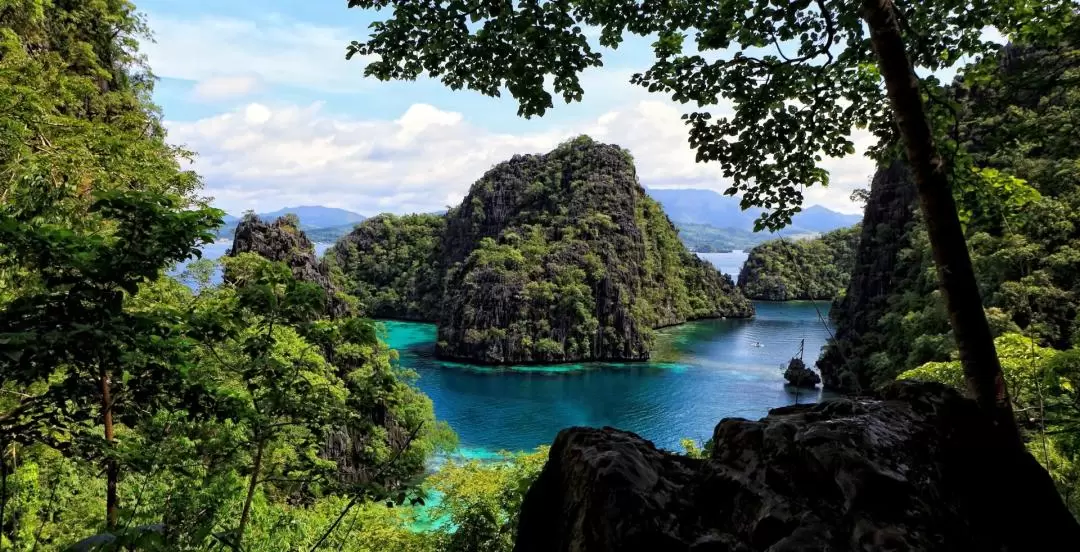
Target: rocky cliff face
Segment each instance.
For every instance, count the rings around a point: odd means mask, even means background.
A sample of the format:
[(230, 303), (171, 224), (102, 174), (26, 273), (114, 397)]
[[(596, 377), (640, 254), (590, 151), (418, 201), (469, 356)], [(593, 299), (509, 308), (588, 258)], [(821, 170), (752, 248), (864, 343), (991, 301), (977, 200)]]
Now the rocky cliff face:
[[(870, 336), (876, 335), (875, 329), (887, 307), (887, 300), (901, 282), (911, 278), (912, 264), (898, 258), (901, 251), (910, 247), (911, 228), (916, 224), (916, 190), (906, 165), (896, 160), (889, 167), (878, 170), (872, 181), (851, 277), (845, 294), (833, 306), (829, 314), (836, 328), (835, 337), (829, 341), (817, 365), (826, 388), (851, 392), (870, 391), (875, 383), (874, 370), (866, 365), (877, 344), (864, 341)], [(891, 380), (896, 374), (886, 374), (883, 379)]]
[[(1080, 345), (1080, 299), (1076, 252), (1080, 247), (1080, 143), (1075, 139), (1075, 121), (1080, 114), (1080, 95), (1074, 77), (1080, 70), (1080, 27), (1074, 24), (1051, 44), (1004, 47), (997, 59), (983, 58), (983, 77), (970, 82), (959, 80), (945, 92), (957, 102), (957, 134), (964, 156), (978, 172), (956, 166), (951, 179), (978, 285), (993, 333), (1024, 333), (1041, 345), (1064, 351)], [(929, 362), (944, 362), (954, 358), (955, 343), (943, 298), (939, 292), (927, 231), (916, 213), (914, 186), (899, 163), (878, 172), (871, 190), (855, 270), (845, 298), (832, 310), (837, 332), (818, 364), (827, 387), (850, 392), (864, 391)]]
[(684, 249), (673, 225), (638, 183), (630, 154), (616, 146), (599, 144), (583, 136), (547, 154), (518, 156), (495, 167), (473, 186), (462, 204), (448, 213), (441, 251), (448, 269), (439, 326), (438, 354), (443, 357), (491, 363), (553, 362), (611, 359), (640, 360), (648, 358), (653, 329), (699, 318), (752, 316), (752, 306), (735, 288), (731, 280)]
[[(295, 278), (302, 281), (318, 284), (326, 293), (328, 315), (337, 318), (348, 314), (349, 307), (339, 296), (340, 289), (331, 281), (329, 266), (316, 256), (313, 244), (299, 228), (295, 217), (286, 216), (269, 223), (261, 220), (255, 216), (245, 216), (238, 225), (228, 255), (234, 256), (247, 252), (252, 252), (272, 261), (283, 262), (290, 267)], [(229, 280), (229, 275), (226, 271), (225, 280)]]
[(522, 509), (515, 551), (526, 552), (656, 551), (1033, 550), (1071, 548), (1080, 538), (1080, 528), (1062, 504), (1048, 475), (1026, 451), (1000, 443), (974, 403), (942, 385), (897, 382), (884, 389), (881, 401), (832, 400), (820, 404), (779, 408), (758, 422), (726, 418), (714, 430), (711, 458), (699, 460), (664, 452), (632, 433), (611, 429), (570, 428), (559, 433), (541, 475), (528, 491)]

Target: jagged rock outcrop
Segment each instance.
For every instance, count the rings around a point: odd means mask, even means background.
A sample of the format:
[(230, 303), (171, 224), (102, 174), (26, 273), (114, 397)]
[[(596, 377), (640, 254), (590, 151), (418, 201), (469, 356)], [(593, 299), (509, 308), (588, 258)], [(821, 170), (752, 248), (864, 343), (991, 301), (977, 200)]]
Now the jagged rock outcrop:
[(820, 377), (812, 370), (807, 367), (802, 359), (798, 358), (792, 358), (789, 363), (785, 371), (784, 376), (789, 385), (799, 388), (813, 389), (821, 382)]
[(542, 473), (529, 490), (522, 507), (515, 550), (519, 552), (674, 551), (1052, 550), (1071, 549), (1080, 537), (1080, 528), (1062, 503), (1048, 475), (1026, 451), (1002, 442), (972, 401), (941, 385), (897, 382), (883, 389), (883, 400), (863, 401), (835, 399), (820, 404), (777, 408), (762, 420), (725, 419), (714, 430), (711, 458), (700, 460), (664, 452), (632, 433), (611, 429), (569, 428), (558, 434)]
[[(1051, 42), (1003, 47), (997, 59), (984, 58), (979, 79), (957, 79), (944, 93), (955, 103), (957, 119), (953, 132), (960, 152), (950, 178), (979, 289), (992, 333), (1021, 333), (1057, 350), (1068, 350), (1080, 345), (1080, 280), (1076, 253), (1080, 248), (1080, 146), (1073, 123), (1080, 113), (1080, 98), (1074, 76), (1080, 69), (1080, 27), (1074, 22)], [(928, 234), (916, 211), (915, 189), (899, 162), (879, 172), (871, 189), (856, 268), (845, 299), (832, 310), (837, 334), (818, 363), (826, 387), (847, 392), (864, 391), (929, 362), (947, 362), (955, 356), (955, 342), (944, 299), (939, 290)], [(945, 159), (953, 159), (946, 147)]]
[(590, 360), (643, 360), (649, 357), (653, 329), (700, 318), (752, 316), (753, 306), (734, 287), (732, 280), (685, 249), (669, 219), (638, 183), (632, 159), (627, 151), (580, 137), (545, 155), (519, 155), (493, 168), (475, 183), (461, 205), (448, 212), (441, 254), (448, 269), (440, 315), (437, 353), (442, 357), (489, 363), (560, 362)]
[[(330, 278), (330, 270), (328, 264), (316, 256), (313, 244), (300, 229), (295, 217), (285, 216), (268, 223), (252, 215), (244, 217), (238, 225), (228, 255), (235, 256), (245, 252), (252, 252), (272, 261), (283, 262), (290, 267), (295, 278), (301, 281), (318, 284), (326, 292), (326, 304), (327, 314), (336, 318), (347, 315), (349, 311), (348, 304), (339, 297), (340, 291)], [(225, 281), (229, 281), (229, 275), (226, 270)]]
[[(817, 363), (825, 388), (850, 392), (869, 391), (879, 381), (874, 381), (873, 370), (866, 365), (876, 344), (864, 342), (865, 337), (871, 336), (887, 307), (888, 299), (900, 283), (912, 278), (913, 263), (901, 261), (898, 253), (911, 246), (911, 229), (916, 223), (916, 189), (906, 164), (898, 160), (887, 167), (879, 169), (872, 180), (853, 268), (846, 292), (832, 307), (830, 315), (836, 329)], [(891, 380), (896, 374), (885, 374), (884, 379)]]
[(545, 155), (519, 155), (491, 169), (471, 189), (464, 201), (445, 215), (380, 216), (363, 222), (333, 248), (331, 258), (351, 281), (349, 292), (358, 297), (367, 316), (438, 322), (439, 330), (436, 352), (440, 357), (490, 364), (648, 359), (654, 329), (700, 318), (753, 316), (753, 307), (729, 278), (683, 247), (673, 224), (638, 183), (631, 155), (625, 150), (580, 136)]

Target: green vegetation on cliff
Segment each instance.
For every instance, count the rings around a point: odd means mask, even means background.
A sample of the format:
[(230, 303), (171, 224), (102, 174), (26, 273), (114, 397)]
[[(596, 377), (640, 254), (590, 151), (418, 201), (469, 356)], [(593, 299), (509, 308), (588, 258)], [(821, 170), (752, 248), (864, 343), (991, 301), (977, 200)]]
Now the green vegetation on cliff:
[[(1017, 421), (1030, 452), (1047, 469), (1073, 515), (1080, 515), (1080, 404), (1076, 391), (1080, 382), (1080, 271), (1080, 145), (1074, 136), (1080, 108), (1080, 26), (1074, 21), (1061, 42), (1036, 47), (1012, 45), (970, 72), (967, 84), (953, 87), (959, 108), (959, 139), (969, 158), (972, 174), (954, 190), (987, 316)], [(845, 295), (831, 310), (837, 330), (817, 364), (827, 386), (848, 391), (866, 390), (896, 377), (938, 381), (965, 390), (967, 386), (943, 301), (937, 288), (926, 228), (915, 203), (915, 186), (904, 163), (895, 162), (874, 176), (852, 279)]]
[[(978, 281), (991, 326), (996, 333), (1020, 330), (1041, 345), (1065, 350), (1080, 345), (1080, 326), (1077, 322), (1080, 284), (1080, 148), (1073, 131), (1080, 112), (1080, 26), (1073, 24), (1066, 42), (1050, 47), (1008, 46), (998, 58), (985, 60), (976, 85), (953, 91), (961, 100), (960, 136), (975, 171), (956, 192)], [(873, 182), (852, 281), (844, 297), (832, 311), (838, 331), (819, 362), (825, 384), (847, 390), (868, 389), (927, 362), (948, 360), (954, 348), (948, 316), (937, 286), (926, 230), (916, 210), (914, 186), (902, 163), (881, 171)]]
[(837, 298), (849, 283), (861, 228), (857, 225), (850, 228), (835, 230), (816, 238), (771, 240), (751, 249), (738, 277), (738, 286), (747, 297), (757, 300), (785, 301), (790, 300), (831, 300)]
[(438, 351), (443, 356), (497, 363), (614, 359), (635, 360), (648, 358), (653, 328), (680, 323), (695, 318), (752, 315), (752, 307), (734, 288), (730, 280), (686, 250), (658, 204), (646, 195), (637, 180), (632, 160), (625, 150), (580, 137), (545, 155), (519, 156), (492, 169), (474, 185), (462, 204), (449, 212), (443, 250), (449, 262), (444, 310), (440, 319)]
[(556, 362), (606, 359), (637, 360), (648, 359), (653, 329), (699, 318), (752, 316), (752, 307), (728, 278), (687, 250), (658, 204), (647, 196), (638, 182), (631, 157), (625, 150), (580, 137), (545, 155), (520, 155), (499, 165), (474, 184), (465, 200), (442, 217), (432, 215), (380, 216), (366, 221), (335, 246), (332, 255), (349, 288), (371, 316), (439, 321), (438, 353), (445, 357), (488, 363)]
[[(453, 445), (453, 434), (434, 418), (432, 401), (411, 384), (415, 375), (399, 366), (372, 321), (350, 316), (347, 301), (337, 310), (329, 270), (315, 263), (311, 244), (289, 219), (267, 225), (245, 218), (221, 286), (210, 285), (211, 263), (199, 260), (188, 265), (190, 287), (164, 274), (176, 263), (198, 255), (222, 220), (222, 213), (202, 204), (198, 175), (180, 169), (182, 151), (167, 145), (158, 110), (149, 100), (153, 79), (136, 51), (147, 30), (131, 4), (123, 0), (65, 1), (18, 0), (0, 4), (0, 104), (4, 113), (0, 143), (0, 349), (0, 551), (62, 550), (86, 538), (82, 550), (308, 550), (350, 502), (364, 529), (348, 550), (433, 550), (432, 536), (411, 533), (402, 510), (385, 508), (385, 500), (402, 502), (419, 492), (414, 481), (435, 451)], [(345, 547), (346, 527), (339, 527), (332, 542)]]
[(442, 216), (427, 214), (398, 216), (383, 214), (363, 221), (350, 233), (339, 240), (328, 253), (329, 261), (343, 272), (348, 291), (356, 297), (369, 316), (415, 320), (436, 320), (441, 303), (443, 270), (439, 252), (446, 219)]

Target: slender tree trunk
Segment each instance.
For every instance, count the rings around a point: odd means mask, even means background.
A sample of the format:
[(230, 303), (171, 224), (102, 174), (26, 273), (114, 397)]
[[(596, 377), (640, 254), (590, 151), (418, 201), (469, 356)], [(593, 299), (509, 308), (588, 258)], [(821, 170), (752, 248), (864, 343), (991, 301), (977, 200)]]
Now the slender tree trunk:
[(944, 295), (969, 392), (983, 410), (989, 413), (1002, 434), (1020, 444), (1008, 394), (983, 306), (943, 160), (935, 144), (916, 75), (907, 54), (892, 0), (862, 0), (861, 13), (870, 30), (870, 36), (905, 148), (908, 161), (915, 177), (918, 196), (927, 227), (940, 285)]
[(243, 535), (250, 517), (250, 510), (261, 470), (265, 441), (261, 439), (257, 443), (255, 456), (253, 462), (252, 472), (250, 476), (249, 483), (240, 521), (237, 532), (235, 545), (239, 549), (242, 541)]
[(4, 534), (6, 530), (5, 521), (7, 498), (7, 480), (8, 474), (6, 454), (7, 455), (7, 440), (0, 440), (0, 541), (4, 540)]
[(104, 435), (109, 454), (106, 460), (107, 493), (106, 514), (107, 530), (112, 531), (117, 528), (119, 511), (118, 504), (117, 488), (119, 469), (117, 461), (113, 455), (114, 433), (110, 374), (104, 367), (100, 372), (100, 379), (102, 398)]

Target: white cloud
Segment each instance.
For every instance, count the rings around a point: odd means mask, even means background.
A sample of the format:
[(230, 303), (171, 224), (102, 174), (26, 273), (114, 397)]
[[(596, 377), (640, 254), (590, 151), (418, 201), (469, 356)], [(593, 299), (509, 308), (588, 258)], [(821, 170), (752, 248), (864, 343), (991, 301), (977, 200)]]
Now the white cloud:
[(257, 90), (260, 85), (260, 77), (253, 75), (226, 75), (206, 78), (198, 82), (194, 87), (193, 94), (198, 100), (214, 101), (241, 97), (249, 95)]
[[(472, 183), (493, 165), (519, 153), (543, 153), (571, 136), (586, 133), (598, 140), (622, 145), (634, 154), (641, 182), (647, 186), (707, 188), (722, 192), (726, 187), (719, 165), (697, 163), (687, 141), (687, 131), (675, 106), (663, 101), (641, 101), (581, 123), (569, 123), (549, 131), (512, 134), (493, 133), (473, 125), (460, 113), (448, 112), (427, 104), (415, 104), (394, 120), (365, 120), (328, 112), (318, 103), (307, 106), (250, 104), (227, 113), (192, 122), (169, 122), (170, 139), (201, 153), (195, 164), (220, 206), (236, 213), (245, 209), (268, 210), (288, 205), (316, 203), (353, 209), (369, 215), (384, 211), (405, 212), (437, 210), (461, 200)], [(868, 159), (854, 156), (841, 160), (826, 161), (834, 182), (829, 189), (807, 189), (807, 204), (820, 204), (850, 213), (860, 210), (846, 199), (854, 187), (865, 186), (874, 166)], [(868, 136), (856, 135), (861, 146), (868, 144)]]
[(215, 79), (232, 78), (238, 71), (271, 85), (284, 85), (314, 90), (337, 92), (357, 91), (365, 86), (363, 75), (364, 62), (360, 59), (345, 61), (345, 47), (353, 37), (348, 29), (266, 17), (259, 19), (239, 19), (217, 16), (181, 18), (151, 14), (147, 15), (149, 24), (154, 31), (154, 42), (142, 44), (141, 48), (157, 76), (207, 83)]

